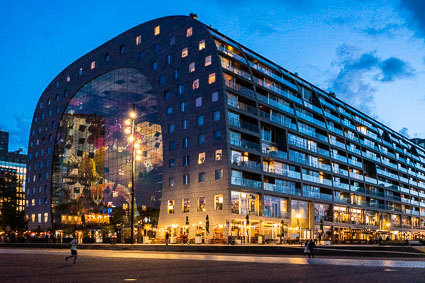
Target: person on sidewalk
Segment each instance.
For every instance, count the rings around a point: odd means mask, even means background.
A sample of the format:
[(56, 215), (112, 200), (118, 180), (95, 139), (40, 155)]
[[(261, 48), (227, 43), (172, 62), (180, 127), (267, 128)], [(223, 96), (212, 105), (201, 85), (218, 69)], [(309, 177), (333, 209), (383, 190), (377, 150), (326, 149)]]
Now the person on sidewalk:
[(166, 246), (168, 246), (169, 240), (169, 235), (168, 231), (166, 231), (165, 238), (165, 242)]
[(314, 259), (314, 250), (316, 247), (316, 246), (313, 240), (311, 240), (308, 242), (309, 258), (312, 256)]
[(69, 243), (71, 252), (71, 256), (68, 256), (65, 258), (67, 262), (68, 259), (73, 257), (74, 259), (73, 264), (75, 264), (77, 259), (77, 244), (78, 242), (75, 236), (74, 234), (73, 240)]
[(308, 241), (305, 242), (304, 251), (304, 255), (307, 256), (307, 254), (310, 258), (309, 243)]

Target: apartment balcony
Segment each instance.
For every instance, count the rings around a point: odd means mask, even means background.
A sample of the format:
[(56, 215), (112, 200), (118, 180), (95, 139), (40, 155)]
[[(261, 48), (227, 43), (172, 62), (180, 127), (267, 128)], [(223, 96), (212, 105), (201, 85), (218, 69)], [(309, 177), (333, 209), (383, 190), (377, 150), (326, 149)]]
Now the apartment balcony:
[(347, 163), (347, 158), (338, 154), (336, 154), (333, 152), (332, 151), (331, 156), (332, 158), (340, 161), (344, 163)]
[(299, 132), (310, 136), (318, 139), (327, 143), (328, 142), (328, 138), (325, 136), (316, 132), (307, 130), (307, 129), (299, 127)]
[(340, 118), (330, 113), (325, 111), (325, 113), (324, 111), (326, 117), (331, 119), (332, 120), (337, 121), (335, 122), (341, 123), (341, 122)]
[(332, 168), (332, 172), (334, 172), (334, 173), (342, 175), (347, 176), (349, 175), (347, 170), (346, 170), (339, 168)]
[(373, 208), (381, 209), (385, 209), (385, 205), (383, 204), (378, 203), (374, 202), (366, 202), (366, 206)]
[(419, 206), (419, 202), (415, 200), (412, 199), (410, 202), (412, 205), (416, 205)]
[(319, 99), (321, 103), (322, 104), (326, 106), (331, 109), (336, 110), (336, 107), (332, 104), (328, 102), (321, 98), (319, 98)]
[(385, 160), (386, 159), (382, 159), (381, 162), (381, 163), (386, 165), (392, 168), (397, 170), (398, 168), (399, 167), (395, 164)]
[(335, 202), (343, 204), (351, 204), (351, 199), (349, 198), (339, 197), (338, 199), (335, 195), (334, 200)]
[(280, 168), (273, 167), (267, 166), (263, 166), (263, 171), (266, 172), (275, 174), (283, 176), (292, 178), (299, 179), (301, 178), (301, 174), (298, 172)]
[(356, 166), (358, 167), (363, 168), (363, 164), (360, 162), (356, 160), (350, 159), (348, 159), (348, 163), (351, 165)]
[(328, 124), (327, 126), (328, 130), (341, 136), (345, 136), (344, 135), (343, 131), (333, 126)]
[(419, 192), (417, 191), (415, 191), (411, 189), (410, 192), (411, 196), (412, 195), (418, 196), (419, 194)]
[(359, 180), (363, 180), (364, 178), (364, 176), (356, 173), (350, 172), (349, 171), (349, 176), (352, 178)]
[(351, 122), (346, 120), (342, 120), (342, 124), (347, 127), (353, 130), (356, 130), (356, 127), (352, 124), (351, 123)]
[(347, 146), (347, 150), (351, 152), (361, 156), (361, 151), (359, 149), (352, 147)]
[(238, 120), (240, 119), (229, 118), (229, 124), (237, 128), (242, 129), (254, 134), (255, 135), (259, 135), (259, 127), (256, 125), (244, 121)]
[(350, 184), (350, 188), (352, 192), (360, 193), (364, 193), (366, 192), (365, 188), (357, 186), (351, 185)]
[(228, 56), (233, 58), (244, 64), (248, 64), (247, 63), (245, 59), (245, 58), (239, 55), (234, 52), (233, 52), (228, 49), (223, 45), (217, 45), (217, 50), (227, 55)]
[(377, 168), (377, 173), (384, 176), (392, 178), (396, 180), (399, 180), (398, 175), (392, 173), (381, 169)]
[(224, 64), (222, 62), (222, 67), (227, 70), (246, 79), (249, 80), (251, 80), (251, 75), (248, 73), (242, 70), (230, 65)]
[(232, 139), (231, 137), (230, 142), (230, 144), (233, 145), (240, 147), (257, 151), (260, 151), (260, 145), (256, 143), (251, 142), (244, 140)]
[(332, 186), (332, 180), (327, 179), (319, 177), (306, 174), (303, 174), (303, 180), (304, 180), (316, 183), (323, 184), (328, 186)]
[(301, 118), (314, 124), (315, 125), (319, 126), (323, 128), (326, 128), (325, 123), (313, 117), (301, 112), (297, 111), (296, 110), (296, 115)]
[(410, 199), (405, 198), (401, 198), (401, 202), (403, 203), (410, 204)]
[(334, 145), (344, 150), (346, 149), (345, 144), (336, 140), (330, 140), (330, 144)]
[(409, 180), (409, 184), (416, 186), (418, 186), (418, 182), (415, 181), (411, 179)]
[(241, 161), (243, 160), (236, 161), (236, 160), (232, 162), (232, 165), (239, 166), (237, 167), (247, 168), (253, 170), (261, 170), (261, 164), (253, 161)]
[(225, 85), (230, 88), (231, 88), (239, 92), (251, 97), (255, 97), (254, 91), (243, 86), (237, 83), (233, 80), (225, 80)]
[(282, 126), (296, 130), (297, 130), (297, 128), (296, 124), (292, 123), (290, 119), (282, 115), (280, 116), (281, 115), (267, 113), (263, 111), (260, 111), (260, 116), (272, 122)]
[(257, 94), (257, 98), (258, 100), (274, 107), (279, 109), (292, 115), (294, 115), (294, 109), (291, 107), (285, 104), (283, 104), (275, 100), (269, 98), (260, 94)]
[(350, 189), (350, 185), (345, 183), (339, 183), (334, 181), (334, 183), (333, 183), (335, 188), (338, 188), (349, 191)]
[(408, 184), (409, 182), (407, 178), (400, 176), (399, 175), (399, 180)]
[(400, 191), (405, 193), (410, 194), (410, 190), (408, 188), (400, 187), (399, 188)]
[(420, 214), (420, 212), (415, 210), (412, 210), (411, 213), (412, 215), (419, 216)]
[(227, 101), (228, 105), (234, 108), (241, 110), (245, 112), (247, 112), (251, 114), (256, 114), (257, 112), (257, 111), (256, 107), (251, 106), (239, 101), (237, 102), (232, 101), (228, 99)]
[(288, 194), (301, 196), (301, 190), (296, 188), (278, 185), (277, 184), (265, 183), (264, 184), (264, 190), (282, 193)]
[(291, 100), (300, 104), (303, 104), (301, 99), (297, 97), (292, 94), (287, 90), (286, 89), (282, 89), (276, 86), (277, 85), (270, 84), (263, 80), (261, 80), (256, 77), (254, 77), (254, 82), (259, 85), (276, 93)]
[(231, 179), (231, 184), (233, 185), (247, 187), (257, 189), (261, 189), (261, 181), (258, 181), (245, 178), (232, 176)]
[(257, 64), (255, 64), (249, 61), (249, 65), (253, 68), (266, 75), (291, 88), (295, 90), (298, 90), (298, 88), (292, 83), (286, 80), (280, 76), (264, 68), (263, 68)]
[(364, 180), (369, 183), (377, 185), (375, 184), (377, 184), (377, 180), (375, 178), (367, 177), (369, 176), (364, 176)]
[(326, 201), (332, 201), (332, 195), (328, 194), (321, 193), (317, 192), (313, 192), (305, 190), (303, 190), (303, 196), (313, 198), (320, 199)]
[(391, 194), (386, 193), (385, 196), (387, 199), (394, 200), (400, 202), (401, 202), (401, 198), (400, 196), (396, 196)]

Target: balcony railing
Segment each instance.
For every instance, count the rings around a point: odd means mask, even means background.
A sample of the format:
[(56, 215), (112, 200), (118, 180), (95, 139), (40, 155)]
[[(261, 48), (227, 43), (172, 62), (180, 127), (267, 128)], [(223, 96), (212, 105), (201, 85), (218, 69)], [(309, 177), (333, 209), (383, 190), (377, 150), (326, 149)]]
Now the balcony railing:
[(288, 194), (301, 196), (301, 193), (300, 189), (274, 184), (268, 183), (264, 183), (264, 190), (271, 191)]
[(327, 128), (325, 127), (325, 123), (313, 117), (299, 111), (296, 111), (296, 115), (301, 118), (314, 124), (319, 126), (323, 128)]
[(332, 186), (332, 181), (328, 179), (322, 178), (317, 176), (313, 176), (308, 174), (303, 174), (303, 180), (304, 180), (317, 183), (324, 184), (330, 186)]
[(260, 94), (257, 94), (257, 99), (260, 101), (275, 107), (290, 114), (294, 115), (294, 109), (291, 107), (285, 104), (279, 102), (273, 99), (271, 99), (268, 97), (264, 96)]
[(231, 184), (234, 185), (248, 187), (257, 189), (261, 189), (261, 181), (258, 181), (240, 177), (232, 176), (231, 179)]
[(243, 167), (255, 170), (260, 170), (261, 166), (261, 164), (250, 160), (248, 161), (237, 160), (233, 160), (232, 163), (232, 165), (237, 165), (235, 166)]
[(229, 118), (229, 124), (235, 127), (243, 129), (253, 133), (258, 134), (259, 129), (258, 126), (244, 121), (238, 120), (240, 119)]
[(300, 172), (298, 172), (286, 169), (273, 167), (267, 166), (263, 166), (263, 171), (266, 172), (272, 173), (288, 177), (299, 179), (301, 178)]
[(232, 139), (231, 137), (230, 142), (231, 144), (237, 146), (244, 148), (250, 149), (258, 151), (260, 151), (260, 145), (255, 143), (244, 140)]
[(233, 80), (225, 80), (225, 84), (226, 86), (235, 90), (251, 97), (254, 97), (254, 91), (243, 86), (237, 83)]

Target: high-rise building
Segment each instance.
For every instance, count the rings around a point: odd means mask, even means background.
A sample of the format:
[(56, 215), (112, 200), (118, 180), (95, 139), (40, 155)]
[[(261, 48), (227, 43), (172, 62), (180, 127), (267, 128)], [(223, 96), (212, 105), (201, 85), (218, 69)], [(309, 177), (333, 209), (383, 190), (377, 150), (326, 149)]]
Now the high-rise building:
[(125, 121), (134, 104), (136, 113), (134, 138), (138, 140), (136, 151), (140, 154), (135, 164), (134, 211), (136, 233), (159, 238), (168, 230), (173, 240), (185, 234), (223, 241), (229, 236), (237, 236), (250, 242), (319, 237), (324, 240), (357, 241), (380, 237), (401, 238), (422, 237), (425, 233), (425, 149), (342, 101), (215, 30), (190, 17), (172, 16), (149, 21), (125, 32), (80, 58), (62, 71), (47, 87), (36, 106), (30, 134), (27, 188), (29, 193), (26, 213), (32, 221), (30, 227), (53, 228), (62, 233), (74, 229), (101, 241), (118, 232), (120, 240), (128, 237), (131, 214), (131, 169), (134, 143), (127, 141)]
[[(8, 219), (12, 216), (11, 211), (15, 211), (18, 217), (24, 216), (23, 215), (25, 204), (25, 190), (26, 168), (27, 156), (21, 153), (21, 149), (13, 152), (8, 152), (9, 134), (8, 132), (0, 131), (0, 221), (0, 225), (14, 220)], [(0, 231), (5, 228), (4, 227), (0, 227)]]

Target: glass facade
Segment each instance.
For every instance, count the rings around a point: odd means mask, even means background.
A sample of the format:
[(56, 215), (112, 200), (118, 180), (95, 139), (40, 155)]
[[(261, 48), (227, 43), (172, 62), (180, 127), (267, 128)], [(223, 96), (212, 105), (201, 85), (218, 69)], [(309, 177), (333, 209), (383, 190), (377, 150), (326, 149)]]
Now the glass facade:
[(109, 72), (91, 81), (78, 91), (70, 101), (61, 119), (54, 151), (52, 186), (52, 214), (54, 227), (61, 227), (65, 224), (81, 225), (85, 227), (97, 227), (110, 224), (127, 224), (130, 218), (132, 145), (124, 134), (124, 122), (134, 103), (137, 116), (135, 123), (135, 137), (140, 140), (141, 160), (136, 161), (135, 172), (135, 220), (143, 219), (151, 225), (156, 225), (159, 213), (161, 193), (163, 156), (161, 127), (159, 120), (156, 99), (152, 93), (152, 88), (145, 77), (138, 70), (125, 68)]

